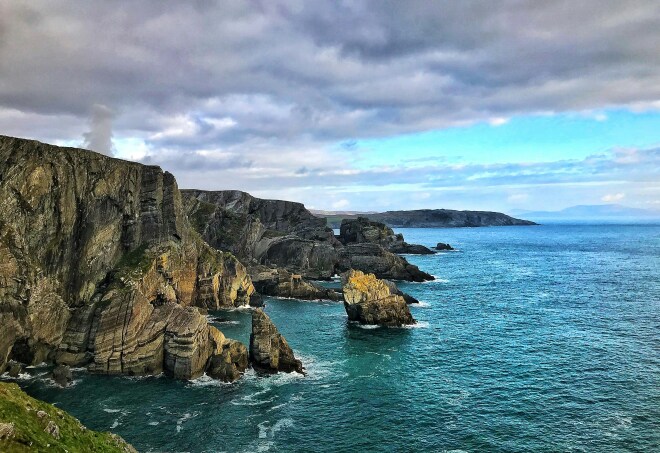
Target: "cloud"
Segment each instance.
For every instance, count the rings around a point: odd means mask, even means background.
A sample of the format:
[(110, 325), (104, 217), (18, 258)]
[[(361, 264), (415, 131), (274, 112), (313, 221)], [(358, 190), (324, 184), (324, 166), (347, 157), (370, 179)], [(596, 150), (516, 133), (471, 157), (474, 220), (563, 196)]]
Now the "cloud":
[(614, 194), (608, 194), (602, 197), (601, 200), (607, 203), (612, 203), (620, 201), (624, 199), (626, 194), (622, 193), (616, 193)]
[(347, 199), (342, 199), (332, 203), (332, 205), (331, 205), (333, 209), (342, 209), (347, 207), (351, 204), (350, 203)]
[[(660, 55), (657, 48), (660, 8), (656, 0), (597, 0), (541, 2), (512, 0), (438, 1), (357, 0), (349, 2), (304, 2), (289, 0), (220, 2), (159, 0), (99, 2), (15, 2), (0, 0), (0, 132), (60, 143), (73, 143), (84, 133), (86, 146), (109, 154), (114, 148), (117, 155), (161, 165), (176, 174), (181, 187), (238, 188), (295, 199), (316, 200), (329, 206), (338, 198), (319, 194), (319, 190), (354, 191), (361, 197), (348, 197), (353, 208), (403, 203), (465, 203), (461, 189), (489, 205), (518, 191), (510, 186), (545, 187), (567, 184), (646, 184), (653, 189), (658, 152), (651, 150), (618, 150), (581, 160), (524, 164), (513, 162), (494, 165), (452, 164), (440, 156), (374, 168), (367, 168), (371, 150), (360, 148), (360, 140), (479, 123), (499, 126), (515, 116), (579, 111), (605, 121), (604, 112), (617, 107), (641, 112), (660, 109)], [(596, 197), (625, 190), (629, 200), (637, 193), (634, 188), (599, 187)], [(438, 198), (441, 191), (452, 191), (452, 198)], [(87, 131), (90, 108), (95, 112)]]
[(114, 112), (106, 106), (99, 104), (92, 105), (92, 111), (90, 123), (90, 131), (83, 134), (84, 141), (82, 146), (87, 149), (111, 156), (115, 153), (112, 140), (112, 123), (114, 116)]

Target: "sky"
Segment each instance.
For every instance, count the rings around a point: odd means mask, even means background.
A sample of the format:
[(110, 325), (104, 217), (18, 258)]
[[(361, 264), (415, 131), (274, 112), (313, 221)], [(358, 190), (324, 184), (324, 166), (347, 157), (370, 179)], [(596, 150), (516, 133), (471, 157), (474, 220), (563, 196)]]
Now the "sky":
[(526, 1), (522, 0), (408, 1), (327, 1), (279, 0), (225, 1), (115, 0), (111, 2), (0, 0), (0, 134), (30, 138), (61, 145), (82, 147), (118, 157), (160, 166), (174, 174), (181, 188), (242, 189), (260, 197), (301, 201), (311, 208), (331, 210), (368, 210), (436, 208), (497, 210), (556, 210), (579, 204), (615, 203), (640, 208), (660, 210), (660, 2), (653, 0)]

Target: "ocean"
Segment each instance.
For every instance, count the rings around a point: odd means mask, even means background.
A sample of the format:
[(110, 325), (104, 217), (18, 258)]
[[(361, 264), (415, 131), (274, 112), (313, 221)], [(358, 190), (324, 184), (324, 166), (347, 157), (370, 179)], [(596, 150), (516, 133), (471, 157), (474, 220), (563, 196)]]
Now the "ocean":
[[(142, 452), (244, 452), (660, 452), (660, 225), (545, 225), (533, 227), (502, 227), (467, 229), (400, 229), (408, 242), (430, 246), (446, 241), (459, 250), (428, 256), (408, 256), (409, 261), (437, 277), (432, 283), (402, 283), (399, 287), (422, 301), (411, 309), (419, 324), (411, 328), (366, 328), (348, 323), (342, 303), (267, 299), (266, 310), (304, 364), (309, 374), (257, 377), (250, 371), (241, 381), (228, 385), (206, 378), (180, 383), (163, 377), (128, 378), (89, 375), (83, 370), (74, 371), (75, 386), (60, 390), (47, 379), (47, 368), (32, 368), (18, 382), (31, 395), (59, 405), (92, 429), (116, 431)], [(213, 313), (217, 325), (227, 336), (248, 342), (250, 327), (249, 310)]]

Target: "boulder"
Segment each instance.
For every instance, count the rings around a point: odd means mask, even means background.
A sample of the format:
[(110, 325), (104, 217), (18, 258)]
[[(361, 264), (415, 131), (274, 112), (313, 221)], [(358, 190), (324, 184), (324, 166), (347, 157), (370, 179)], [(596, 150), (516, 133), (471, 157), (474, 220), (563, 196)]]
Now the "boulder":
[(263, 372), (272, 374), (280, 371), (287, 372), (291, 372), (295, 371), (299, 373), (304, 374), (302, 362), (295, 358), (292, 350), (284, 338), (279, 332), (268, 316), (264, 313), (262, 309), (255, 309), (252, 314), (252, 332), (250, 336), (249, 358), (254, 369), (259, 372)]
[(449, 244), (440, 242), (436, 245), (435, 249), (441, 251), (454, 250), (454, 248)]
[(52, 378), (58, 385), (62, 387), (66, 387), (72, 383), (73, 379), (72, 373), (69, 366), (63, 365), (59, 365), (54, 368), (52, 374)]
[(395, 327), (416, 323), (403, 297), (392, 293), (389, 285), (385, 281), (377, 279), (373, 274), (365, 274), (360, 271), (352, 270), (342, 275), (342, 280), (344, 296), (344, 304), (349, 320), (365, 324)]

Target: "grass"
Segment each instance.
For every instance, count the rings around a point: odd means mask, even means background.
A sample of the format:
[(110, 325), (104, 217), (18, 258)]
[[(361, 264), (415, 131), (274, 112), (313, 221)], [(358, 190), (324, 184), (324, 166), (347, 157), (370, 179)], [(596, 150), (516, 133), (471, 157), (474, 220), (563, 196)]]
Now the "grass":
[[(22, 391), (16, 384), (0, 382), (0, 423), (14, 423), (14, 432), (9, 439), (0, 439), (0, 451), (9, 453), (20, 452), (51, 451), (72, 452), (130, 452), (134, 450), (120, 438), (110, 433), (103, 433), (90, 430), (83, 426), (77, 419), (52, 405), (32, 398)], [(51, 420), (59, 429), (59, 440), (44, 430)], [(39, 411), (43, 411), (46, 415), (38, 416)]]

